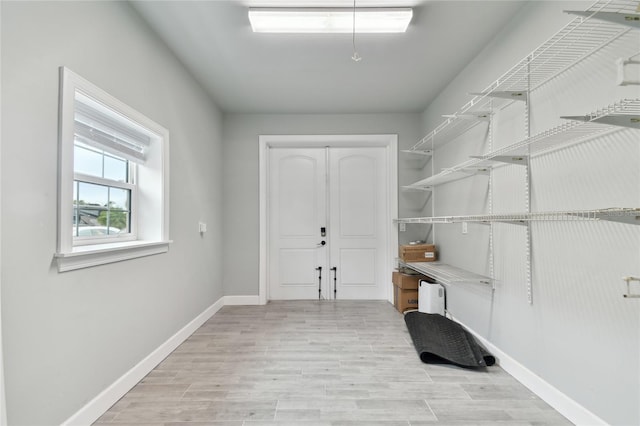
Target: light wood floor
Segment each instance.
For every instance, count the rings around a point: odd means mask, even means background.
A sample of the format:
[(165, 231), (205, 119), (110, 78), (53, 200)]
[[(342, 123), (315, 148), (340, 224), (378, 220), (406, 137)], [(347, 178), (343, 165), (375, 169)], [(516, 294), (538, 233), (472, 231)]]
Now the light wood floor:
[(466, 425), (571, 425), (568, 421), (498, 367), (475, 371), (450, 366), (422, 364), (409, 338), (402, 315), (386, 302), (324, 301), (295, 301), (291, 302), (272, 302), (264, 306), (227, 306), (222, 309), (98, 420), (96, 424), (251, 426), (271, 425), (290, 426), (334, 426), (351, 425), (384, 426)]

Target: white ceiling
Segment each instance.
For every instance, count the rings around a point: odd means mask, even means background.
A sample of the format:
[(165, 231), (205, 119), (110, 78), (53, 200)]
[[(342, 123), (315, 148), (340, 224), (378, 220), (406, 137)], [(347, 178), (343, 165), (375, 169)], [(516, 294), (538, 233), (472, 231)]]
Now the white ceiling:
[(435, 97), (489, 42), (523, 5), (521, 1), (492, 1), (358, 0), (357, 7), (388, 6), (414, 6), (414, 17), (406, 34), (368, 34), (356, 35), (357, 50), (364, 60), (356, 63), (352, 59), (351, 34), (322, 35), (258, 34), (251, 31), (247, 16), (248, 7), (301, 6), (353, 6), (352, 0), (210, 0), (206, 1), (134, 1), (132, 5), (166, 43), (208, 92), (223, 111), (246, 113), (343, 113), (422, 112)]

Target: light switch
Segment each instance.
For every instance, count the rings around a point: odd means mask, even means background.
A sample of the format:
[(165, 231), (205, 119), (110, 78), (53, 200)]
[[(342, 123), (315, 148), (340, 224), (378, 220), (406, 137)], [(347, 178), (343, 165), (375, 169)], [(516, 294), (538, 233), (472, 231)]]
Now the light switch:
[(616, 63), (618, 70), (616, 83), (621, 86), (634, 85), (640, 85), (640, 60), (626, 59), (621, 58), (616, 61)]
[(207, 224), (203, 222), (199, 222), (199, 232), (201, 233), (205, 233), (207, 230)]

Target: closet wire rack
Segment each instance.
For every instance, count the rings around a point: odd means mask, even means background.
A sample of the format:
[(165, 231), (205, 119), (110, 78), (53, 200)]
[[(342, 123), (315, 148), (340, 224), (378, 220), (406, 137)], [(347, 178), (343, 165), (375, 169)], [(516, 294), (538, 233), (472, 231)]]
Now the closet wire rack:
[(398, 261), (399, 266), (403, 266), (433, 278), (438, 282), (445, 285), (450, 285), (458, 283), (470, 283), (490, 285), (493, 280), (489, 277), (478, 274), (455, 267), (438, 261), (432, 262), (406, 262)]
[(487, 223), (494, 222), (523, 223), (539, 221), (609, 221), (640, 225), (640, 208), (608, 208), (604, 209), (580, 210), (551, 211), (541, 212), (477, 215), (446, 216), (434, 217), (404, 218), (395, 220), (396, 223), (445, 224), (467, 222), (474, 222)]
[(560, 117), (570, 121), (523, 140), (480, 156), (475, 156), (471, 159), (449, 168), (443, 170), (435, 175), (403, 187), (405, 189), (418, 189), (427, 190), (432, 187), (480, 173), (488, 173), (489, 169), (495, 166), (495, 162), (527, 165), (529, 155), (540, 155), (555, 149), (585, 140), (608, 132), (612, 132), (626, 127), (640, 129), (640, 99), (625, 99), (584, 116), (568, 116)]
[[(607, 13), (627, 14), (629, 16), (638, 16), (638, 1), (626, 0), (598, 0), (585, 12), (587, 16), (577, 17), (470, 100), (455, 113), (447, 116), (448, 118), (408, 150), (418, 150), (430, 141), (433, 147), (445, 140), (450, 140), (486, 119), (492, 106), (498, 109), (518, 100), (526, 101), (529, 91), (534, 91), (578, 63), (632, 30), (631, 26), (598, 19), (598, 14)], [(502, 106), (498, 105), (495, 98), (505, 101)]]

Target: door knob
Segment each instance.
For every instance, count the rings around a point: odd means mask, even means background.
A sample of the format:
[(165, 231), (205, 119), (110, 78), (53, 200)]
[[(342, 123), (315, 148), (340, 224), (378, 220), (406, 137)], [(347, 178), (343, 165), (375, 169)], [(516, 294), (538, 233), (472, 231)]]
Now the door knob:
[(324, 241), (321, 241), (318, 245), (318, 247), (323, 246), (327, 245), (326, 244), (326, 241), (322, 240)]

